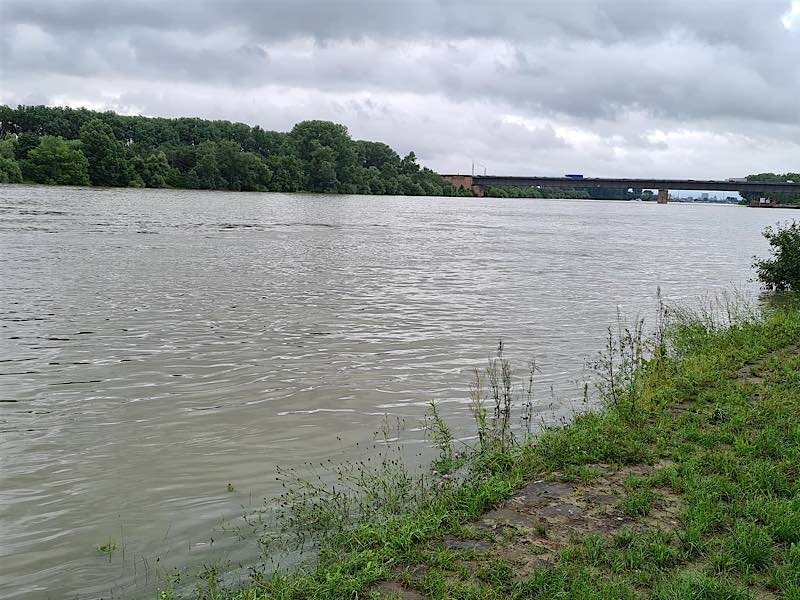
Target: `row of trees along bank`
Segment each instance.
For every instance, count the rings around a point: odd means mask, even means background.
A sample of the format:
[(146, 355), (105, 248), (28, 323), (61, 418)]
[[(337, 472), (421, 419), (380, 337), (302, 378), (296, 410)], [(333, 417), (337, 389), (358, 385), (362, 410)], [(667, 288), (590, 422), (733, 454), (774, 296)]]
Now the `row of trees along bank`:
[[(270, 131), (240, 123), (192, 118), (151, 118), (60, 107), (0, 105), (0, 183), (32, 182), (41, 184), (157, 187), (259, 191), (426, 195), (472, 195), (471, 191), (457, 189), (430, 169), (420, 167), (413, 152), (402, 158), (391, 147), (379, 142), (352, 140), (344, 126), (326, 121), (303, 121), (287, 133)], [(608, 190), (553, 190), (538, 188), (494, 187), (486, 191), (488, 196), (526, 198), (607, 198)], [(749, 175), (748, 181), (800, 181), (800, 173)], [(800, 198), (793, 194), (779, 194), (781, 204), (800, 203)], [(631, 199), (627, 190), (611, 190), (615, 199)]]
[[(748, 182), (770, 182), (774, 183), (789, 182), (800, 183), (800, 173), (787, 173), (783, 174), (769, 173), (760, 173), (762, 174), (751, 175), (746, 178)], [(800, 204), (800, 193), (794, 192), (782, 192), (775, 194), (778, 204)], [(763, 193), (753, 192), (745, 192), (741, 194), (744, 199), (743, 203), (749, 203), (752, 199), (760, 197), (764, 195)]]
[(386, 144), (352, 139), (344, 125), (319, 120), (299, 122), (289, 133), (269, 131), (239, 123), (191, 118), (168, 119), (121, 115), (84, 109), (38, 106), (19, 106), (15, 109), (2, 105), (0, 109), (0, 183), (32, 182), (41, 184), (189, 188), (239, 191), (318, 192), (330, 193), (471, 196), (471, 191), (457, 189), (433, 171), (420, 166), (413, 151), (402, 158)]

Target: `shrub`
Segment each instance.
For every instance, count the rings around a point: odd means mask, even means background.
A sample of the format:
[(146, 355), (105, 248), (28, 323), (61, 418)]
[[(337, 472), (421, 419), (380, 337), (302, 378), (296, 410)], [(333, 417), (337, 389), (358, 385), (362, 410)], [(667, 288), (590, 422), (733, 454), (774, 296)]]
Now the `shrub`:
[(765, 288), (778, 291), (800, 291), (800, 224), (792, 220), (792, 223), (778, 224), (774, 227), (768, 227), (764, 230), (763, 234), (770, 244), (772, 257), (764, 260), (755, 257), (753, 265), (757, 272), (757, 277)]

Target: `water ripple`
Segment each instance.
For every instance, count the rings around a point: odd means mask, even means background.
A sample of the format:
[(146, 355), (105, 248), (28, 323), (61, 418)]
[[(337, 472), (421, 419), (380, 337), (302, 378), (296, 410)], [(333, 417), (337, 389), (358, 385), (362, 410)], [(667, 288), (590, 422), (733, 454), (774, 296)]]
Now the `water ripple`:
[[(356, 442), (368, 442), (385, 417), (406, 419), (411, 435), (421, 440), (420, 420), (430, 399), (439, 401), (458, 438), (471, 439), (466, 388), (472, 367), (481, 365), (501, 336), (518, 365), (535, 356), (542, 371), (535, 407), (545, 421), (567, 414), (580, 399), (585, 357), (601, 346), (604, 330), (619, 309), (628, 314), (652, 312), (658, 285), (671, 298), (686, 298), (748, 280), (750, 257), (765, 251), (760, 231), (776, 214), (735, 207), (660, 206), (638, 203), (309, 196), (0, 186), (0, 555), (0, 596), (6, 598), (99, 597), (138, 587), (145, 594), (157, 579), (151, 565), (201, 564), (216, 552), (231, 552), (221, 541), (209, 547), (209, 536), (221, 517), (239, 514), (241, 503), (274, 494), (274, 467), (349, 455)], [(110, 563), (94, 549), (110, 537), (126, 549)], [(243, 494), (226, 492), (228, 481)]]

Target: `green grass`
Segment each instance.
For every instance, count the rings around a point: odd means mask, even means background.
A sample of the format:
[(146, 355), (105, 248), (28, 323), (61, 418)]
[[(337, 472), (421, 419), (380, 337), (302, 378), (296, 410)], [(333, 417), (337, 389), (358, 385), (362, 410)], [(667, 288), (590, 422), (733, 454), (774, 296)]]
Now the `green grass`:
[(631, 493), (624, 498), (622, 505), (623, 513), (630, 517), (645, 516), (649, 515), (653, 506), (659, 497), (657, 493), (650, 489), (641, 489)]
[[(411, 587), (428, 598), (577, 598), (728, 599), (770, 597), (800, 599), (800, 353), (794, 345), (800, 343), (800, 310), (789, 304), (760, 319), (750, 319), (725, 328), (701, 321), (683, 321), (657, 342), (662, 351), (647, 353), (621, 370), (625, 378), (605, 382), (616, 387), (602, 410), (579, 415), (569, 424), (511, 444), (488, 444), (457, 465), (447, 446), (451, 436), (447, 429), (434, 438), (441, 451), (439, 463), (462, 469), (449, 479), (407, 480), (403, 495), (386, 492), (364, 505), (342, 500), (324, 501), (323, 484), (312, 486), (284, 506), (294, 526), (304, 529), (303, 515), (313, 519), (320, 559), (290, 572), (257, 574), (247, 587), (232, 592), (214, 588), (214, 597), (234, 600), (368, 598), (375, 583), (389, 579)], [(637, 526), (607, 535), (578, 535), (550, 561), (524, 573), (512, 559), (494, 552), (455, 552), (440, 545), (444, 535), (480, 540), (484, 534), (469, 525), (530, 481), (554, 478), (585, 486), (604, 477), (599, 465), (660, 465), (652, 474), (630, 478), (618, 486), (621, 513)], [(410, 475), (396, 463), (380, 463), (366, 482), (373, 487), (386, 467), (391, 488)], [(666, 494), (679, 500), (677, 524), (652, 522)], [(749, 365), (764, 380), (756, 384), (738, 377), (739, 370)], [(611, 344), (606, 360), (631, 360)], [(539, 545), (530, 543), (530, 559), (542, 553)], [(476, 413), (486, 429), (487, 413)], [(384, 501), (392, 501), (391, 510), (381, 510)], [(492, 431), (484, 429), (481, 434), (491, 441)], [(542, 540), (551, 532), (543, 527)]]

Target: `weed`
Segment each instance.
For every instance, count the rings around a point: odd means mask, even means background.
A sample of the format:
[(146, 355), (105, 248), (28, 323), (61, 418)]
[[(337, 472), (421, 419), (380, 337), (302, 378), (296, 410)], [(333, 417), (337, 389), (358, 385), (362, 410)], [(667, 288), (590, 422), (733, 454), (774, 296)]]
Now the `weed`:
[(425, 424), (429, 437), (439, 450), (439, 456), (433, 463), (432, 468), (438, 474), (450, 474), (464, 463), (465, 455), (456, 453), (453, 446), (453, 438), (447, 421), (443, 419), (439, 412), (438, 407), (435, 401), (430, 401), (430, 411), (427, 416)]
[(659, 321), (656, 337), (650, 337), (645, 334), (643, 318), (636, 318), (632, 324), (626, 324), (618, 312), (616, 327), (607, 327), (604, 348), (590, 365), (599, 378), (596, 385), (602, 400), (626, 420), (640, 419), (643, 406), (640, 401), (642, 397), (641, 386), (648, 368), (659, 369), (665, 358), (665, 334), (667, 312), (659, 297)]
[(487, 367), (482, 371), (475, 368), (473, 380), (470, 385), (470, 409), (476, 424), (479, 442), (479, 452), (483, 454), (498, 453), (505, 453), (518, 443), (512, 429), (512, 408), (516, 403), (522, 406), (522, 420), (528, 433), (532, 426), (532, 409), (534, 397), (534, 377), (538, 370), (534, 361), (529, 363), (528, 379), (518, 395), (514, 390), (512, 365), (504, 356), (504, 344), (502, 340), (498, 344), (495, 356), (488, 359)]
[(543, 538), (547, 538), (548, 534), (547, 530), (546, 523), (542, 521), (538, 521), (535, 526), (535, 530), (538, 535)]

